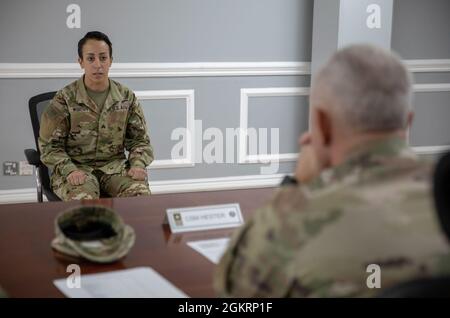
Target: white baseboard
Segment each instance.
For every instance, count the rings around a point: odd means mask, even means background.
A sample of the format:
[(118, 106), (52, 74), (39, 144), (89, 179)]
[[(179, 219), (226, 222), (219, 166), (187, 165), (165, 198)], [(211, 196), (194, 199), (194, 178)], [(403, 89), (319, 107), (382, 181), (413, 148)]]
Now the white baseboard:
[[(255, 188), (274, 187), (280, 184), (280, 183), (285, 174), (278, 174), (274, 175), (262, 175), (240, 176), (213, 178), (190, 179), (155, 181), (151, 181), (150, 187), (153, 194), (179, 193), (184, 192), (214, 191), (219, 190), (225, 190), (244, 189)], [(25, 189), (0, 190), (0, 204), (19, 203), (37, 202), (36, 188), (27, 188)]]
[(37, 193), (36, 188), (26, 188), (24, 189), (1, 190), (0, 191), (0, 204), (14, 203), (18, 203), (37, 202)]

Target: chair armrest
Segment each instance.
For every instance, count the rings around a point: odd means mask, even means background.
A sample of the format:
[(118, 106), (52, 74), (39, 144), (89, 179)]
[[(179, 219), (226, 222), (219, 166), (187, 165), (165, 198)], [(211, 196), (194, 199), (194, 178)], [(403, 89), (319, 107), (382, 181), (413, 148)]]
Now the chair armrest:
[(41, 165), (42, 165), (42, 163), (40, 159), (40, 155), (39, 152), (34, 149), (25, 149), (24, 152), (27, 160), (29, 164), (33, 165), (37, 167)]
[(298, 185), (298, 181), (295, 178), (288, 175), (286, 175), (283, 179), (280, 185), (280, 186), (293, 185)]

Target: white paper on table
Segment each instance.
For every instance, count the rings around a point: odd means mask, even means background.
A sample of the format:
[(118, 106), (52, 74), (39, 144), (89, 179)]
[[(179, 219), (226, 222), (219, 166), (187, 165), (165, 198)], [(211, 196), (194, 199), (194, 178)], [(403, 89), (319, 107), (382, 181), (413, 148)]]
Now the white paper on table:
[(217, 264), (224, 253), (229, 244), (230, 238), (225, 238), (213, 239), (207, 240), (195, 241), (187, 242), (186, 244), (204, 256), (208, 259), (215, 264)]
[(160, 298), (164, 297), (171, 298), (184, 298), (188, 297), (187, 295), (150, 267), (137, 267), (135, 268), (108, 272), (96, 274), (81, 274), (81, 288), (69, 288), (67, 285), (67, 278), (59, 279), (54, 281), (55, 286), (66, 296), (72, 298)]

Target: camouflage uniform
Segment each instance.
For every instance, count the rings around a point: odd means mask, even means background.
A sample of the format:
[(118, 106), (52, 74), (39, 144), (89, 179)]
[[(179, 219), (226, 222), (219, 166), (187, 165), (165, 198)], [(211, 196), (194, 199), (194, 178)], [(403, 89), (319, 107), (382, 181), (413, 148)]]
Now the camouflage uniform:
[[(101, 191), (111, 196), (125, 196), (146, 195), (150, 193), (147, 181), (136, 181), (126, 175), (129, 167), (138, 167), (145, 168), (153, 161), (153, 152), (147, 132), (146, 123), (142, 109), (133, 92), (124, 86), (110, 79), (109, 92), (104, 104), (100, 110), (88, 95), (82, 77), (59, 91), (41, 116), (39, 144), (42, 162), (53, 170), (51, 178), (52, 187), (56, 194), (64, 200), (89, 199), (98, 198)], [(76, 170), (83, 170), (87, 176), (85, 184), (74, 186), (67, 181), (67, 175)], [(125, 148), (129, 153), (128, 160), (125, 154)]]
[[(450, 251), (445, 235), (441, 232), (431, 199), (430, 190), (431, 165), (418, 159), (402, 139), (390, 138), (385, 140), (372, 143), (356, 149), (345, 163), (325, 171), (311, 183), (297, 186), (287, 186), (279, 189), (270, 203), (255, 213), (245, 225), (235, 233), (228, 249), (221, 260), (215, 276), (215, 289), (220, 296), (248, 297), (361, 297), (374, 296), (382, 290), (409, 279), (450, 273)], [(369, 288), (366, 282), (374, 272), (367, 272), (368, 264), (376, 264), (380, 266), (381, 289)]]

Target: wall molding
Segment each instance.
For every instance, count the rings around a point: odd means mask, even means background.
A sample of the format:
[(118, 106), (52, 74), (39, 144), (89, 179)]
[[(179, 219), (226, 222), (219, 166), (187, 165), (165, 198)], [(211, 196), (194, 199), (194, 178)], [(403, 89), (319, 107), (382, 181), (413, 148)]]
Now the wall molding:
[[(286, 75), (311, 75), (311, 62), (290, 62), (282, 61), (280, 62), (209, 62), (187, 63), (113, 63), (110, 72), (110, 77), (125, 78), (173, 77), (212, 76), (263, 76)], [(82, 71), (77, 63), (0, 63), (0, 78), (77, 78), (82, 75)]]
[(450, 145), (440, 145), (438, 146), (420, 146), (412, 147), (413, 150), (416, 154), (421, 155), (436, 155), (441, 154), (445, 152), (450, 151)]
[(254, 97), (271, 97), (275, 96), (279, 97), (288, 96), (308, 96), (310, 92), (309, 87), (270, 87), (266, 88), (242, 88), (240, 92), (240, 130), (239, 128), (238, 161), (240, 164), (255, 163), (265, 163), (275, 161), (283, 162), (296, 161), (298, 157), (297, 153), (268, 154), (248, 155), (247, 150), (248, 142), (247, 138), (248, 122), (248, 108), (249, 98)]
[(404, 60), (404, 62), (410, 71), (414, 73), (439, 72), (450, 72), (450, 59), (419, 59), (415, 60)]
[[(303, 75), (311, 75), (311, 62), (275, 61), (273, 62), (196, 62), (174, 63), (113, 63), (110, 72), (110, 77), (125, 78), (173, 77), (212, 76), (268, 76)], [(0, 79), (11, 78), (77, 78), (82, 75), (82, 71), (77, 63), (0, 63)], [(410, 71), (415, 73), (426, 72), (450, 72), (450, 59), (418, 59), (414, 60), (403, 60)]]
[(184, 99), (186, 107), (186, 128), (187, 132), (186, 137), (186, 151), (185, 158), (177, 159), (157, 159), (153, 161), (149, 167), (151, 169), (177, 168), (184, 167), (194, 167), (195, 163), (193, 159), (195, 148), (195, 138), (192, 137), (195, 136), (195, 92), (192, 88), (191, 90), (149, 90), (133, 91), (138, 99), (139, 100), (156, 100), (179, 99)]
[[(286, 96), (308, 96), (310, 89), (307, 87), (273, 87), (269, 88), (245, 88), (241, 89), (240, 109), (240, 116), (239, 153), (239, 164), (256, 163), (266, 163), (278, 160), (280, 162), (296, 161), (298, 157), (299, 153), (270, 154), (254, 155), (248, 155), (247, 150), (247, 143), (246, 132), (248, 128), (248, 102), (250, 97)], [(420, 93), (445, 92), (450, 91), (450, 83), (433, 83), (429, 84), (415, 84), (413, 88), (413, 92)], [(440, 146), (427, 146), (413, 147), (413, 149), (417, 154), (430, 155), (440, 154), (441, 153), (450, 150), (450, 145), (444, 145)], [(448, 63), (450, 68), (450, 59)]]
[(450, 91), (450, 83), (432, 83), (430, 84), (415, 84), (413, 87), (413, 91), (417, 93), (430, 92), (445, 92)]
[[(415, 84), (413, 87), (413, 93), (422, 93), (445, 92), (450, 92), (450, 83), (432, 83), (430, 84)], [(412, 147), (414, 151), (418, 154), (427, 155), (434, 155), (442, 153), (450, 150), (450, 145), (442, 145), (438, 146), (424, 146)]]
[[(238, 176), (211, 178), (153, 181), (150, 181), (150, 187), (153, 194), (162, 194), (173, 193), (190, 192), (243, 189), (256, 188), (275, 187), (279, 185), (285, 175), (286, 174), (277, 174), (273, 175), (254, 175)], [(37, 202), (36, 189), (34, 188), (25, 188), (27, 189), (0, 190), (0, 204)]]

